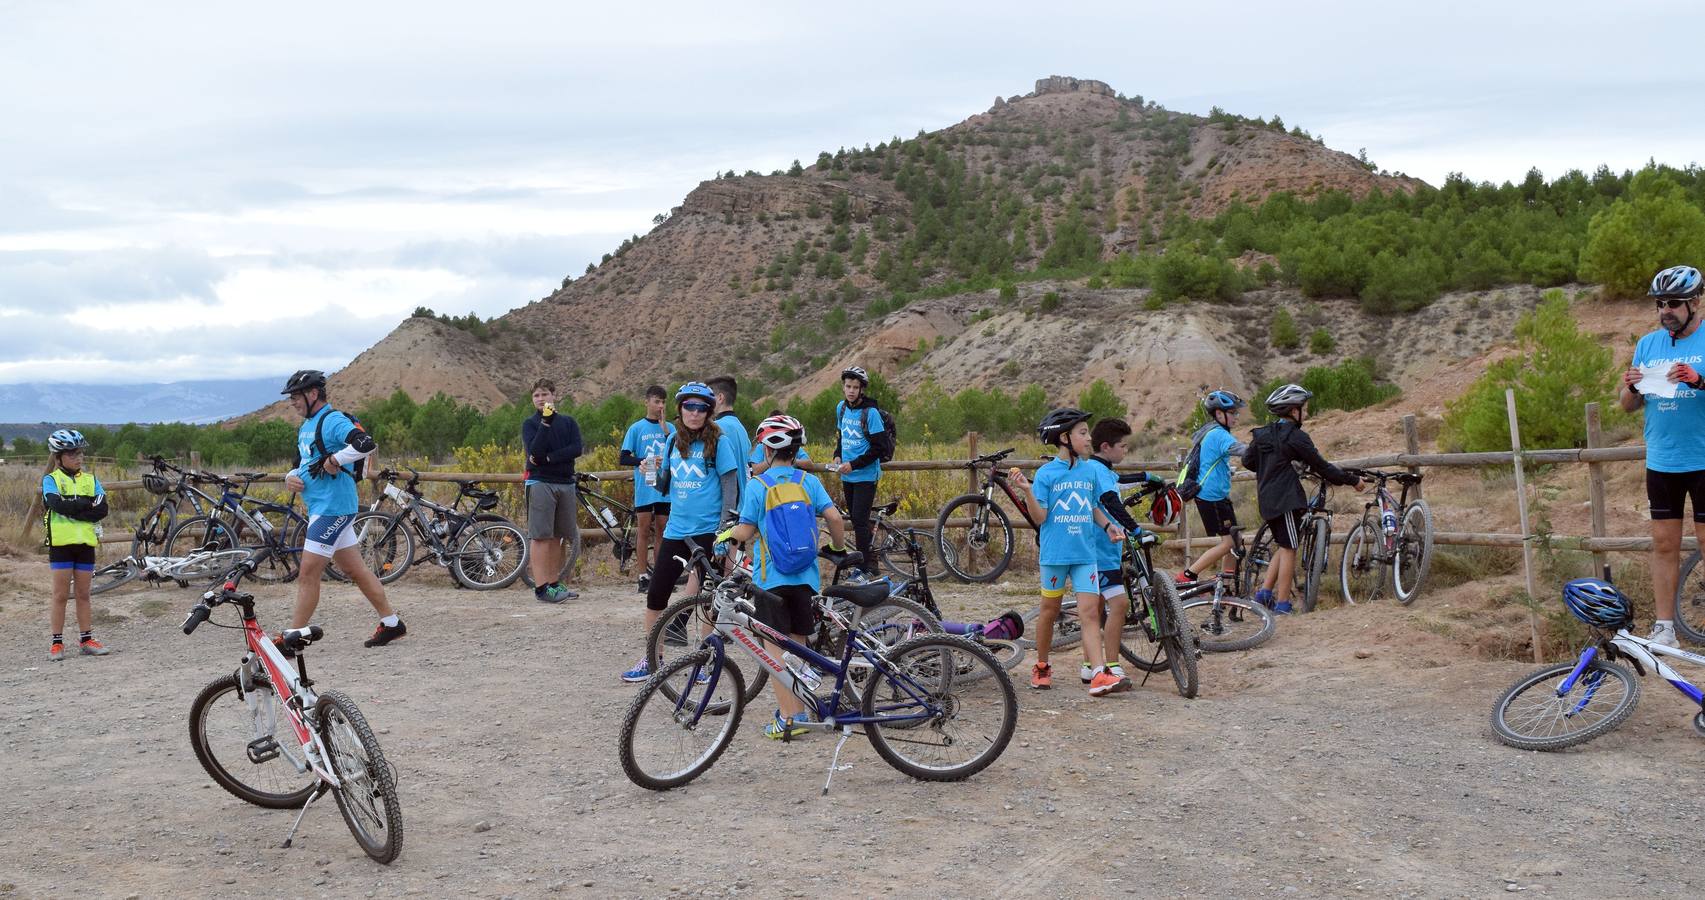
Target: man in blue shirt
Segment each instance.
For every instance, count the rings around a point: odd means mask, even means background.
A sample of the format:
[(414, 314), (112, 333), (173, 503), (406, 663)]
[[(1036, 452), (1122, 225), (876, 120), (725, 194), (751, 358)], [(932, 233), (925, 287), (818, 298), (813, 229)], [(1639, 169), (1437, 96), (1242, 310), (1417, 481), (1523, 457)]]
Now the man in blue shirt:
[[(646, 415), (631, 425), (625, 434), (619, 455), (620, 465), (635, 467), (634, 482), (634, 507), (637, 525), (637, 556), (644, 570), (638, 579), (638, 592), (646, 594), (655, 562), (651, 551), (654, 533), (658, 547), (669, 516), (670, 504), (656, 486), (659, 480), (656, 467), (664, 455), (667, 443), (673, 432), (672, 426), (663, 420), (668, 394), (661, 385), (650, 385), (645, 394)], [(648, 473), (643, 465), (647, 459), (655, 460)]]
[(1194, 583), (1200, 574), (1208, 573), (1216, 562), (1224, 558), (1227, 571), (1235, 571), (1235, 559), (1229, 555), (1233, 548), (1232, 529), (1238, 525), (1233, 504), (1229, 497), (1231, 486), (1231, 462), (1246, 449), (1245, 444), (1237, 439), (1232, 430), (1236, 426), (1240, 411), (1246, 404), (1240, 397), (1230, 391), (1214, 390), (1203, 398), (1202, 404), (1210, 419), (1195, 435), (1187, 462), (1186, 484), (1195, 486), (1195, 503), (1207, 534), (1222, 539), (1207, 550), (1189, 567), (1179, 573), (1176, 580), (1180, 586)]
[[(1683, 513), (1686, 502), (1691, 496), (1695, 533), (1705, 547), (1705, 427), (1705, 381), (1698, 370), (1705, 365), (1705, 336), (1700, 335), (1699, 300), (1705, 281), (1693, 266), (1675, 266), (1659, 272), (1648, 291), (1655, 300), (1660, 329), (1643, 336), (1638, 342), (1619, 397), (1620, 407), (1629, 412), (1645, 407), (1646, 480), (1653, 544), (1650, 560), (1656, 616), (1650, 640), (1672, 647), (1678, 646), (1675, 631)], [(1663, 366), (1667, 382), (1676, 386), (1673, 397), (1642, 393), (1637, 386), (1643, 377), (1641, 367)]]
[(304, 419), (298, 433), (298, 465), (284, 477), (287, 489), (303, 494), (308, 517), (291, 628), (306, 628), (319, 602), (322, 575), (332, 561), (354, 582), (382, 619), (365, 647), (382, 646), (406, 635), (407, 630), (389, 602), (379, 578), (361, 559), (356, 531), (350, 527), (360, 507), (353, 465), (375, 452), (376, 442), (345, 415), (329, 406), (324, 373), (305, 369), (291, 376), (284, 390), (294, 411)]
[(855, 366), (843, 370), (841, 377), (844, 400), (836, 406), (837, 444), (829, 469), (840, 474), (848, 515), (854, 527), (856, 549), (863, 554), (865, 572), (873, 578), (878, 573), (871, 549), (872, 537), (871, 513), (881, 474), (881, 460), (884, 450), (892, 450), (892, 435), (887, 434), (880, 411), (866, 394), (870, 379), (863, 368)]

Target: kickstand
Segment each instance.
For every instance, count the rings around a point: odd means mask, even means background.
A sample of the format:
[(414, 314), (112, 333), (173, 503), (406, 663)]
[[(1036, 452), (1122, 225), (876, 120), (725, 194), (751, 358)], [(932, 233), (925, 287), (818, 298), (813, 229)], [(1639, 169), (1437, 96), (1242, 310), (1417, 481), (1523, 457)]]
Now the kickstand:
[(822, 796), (827, 796), (833, 776), (836, 771), (842, 771), (852, 768), (851, 764), (844, 766), (838, 766), (839, 754), (847, 741), (853, 734), (851, 725), (842, 727), (842, 735), (836, 746), (829, 768), (829, 773), (822, 792)]
[(310, 805), (322, 796), (328, 791), (328, 786), (322, 782), (310, 796), (299, 812), (282, 845), (284, 849), (292, 846), (294, 835), (298, 829)]

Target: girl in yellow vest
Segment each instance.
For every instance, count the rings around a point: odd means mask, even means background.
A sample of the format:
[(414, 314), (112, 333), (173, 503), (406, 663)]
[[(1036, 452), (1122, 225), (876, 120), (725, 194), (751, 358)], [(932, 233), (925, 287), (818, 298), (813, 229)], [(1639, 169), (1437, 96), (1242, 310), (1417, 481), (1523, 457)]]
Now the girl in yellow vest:
[(76, 610), (82, 654), (98, 656), (109, 653), (93, 636), (90, 590), (99, 539), (99, 527), (95, 524), (107, 516), (108, 507), (103, 487), (93, 475), (83, 470), (83, 457), (89, 442), (77, 430), (56, 430), (47, 440), (51, 454), (48, 473), (43, 478), (46, 541), (53, 580), (50, 660), (58, 661), (63, 658), (66, 607), (74, 581), (76, 592)]

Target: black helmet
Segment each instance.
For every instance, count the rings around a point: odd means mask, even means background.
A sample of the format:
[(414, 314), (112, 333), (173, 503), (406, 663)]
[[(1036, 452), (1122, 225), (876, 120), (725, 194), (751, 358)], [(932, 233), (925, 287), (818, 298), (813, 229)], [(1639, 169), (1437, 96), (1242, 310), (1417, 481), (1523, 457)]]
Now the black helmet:
[(1092, 414), (1075, 408), (1061, 408), (1050, 411), (1039, 424), (1038, 433), (1043, 444), (1056, 445), (1060, 437), (1067, 434), (1080, 422), (1086, 421), (1092, 418)]
[(324, 373), (318, 370), (299, 370), (290, 377), (280, 394), (289, 395), (299, 393), (314, 388), (324, 389), (327, 379)]

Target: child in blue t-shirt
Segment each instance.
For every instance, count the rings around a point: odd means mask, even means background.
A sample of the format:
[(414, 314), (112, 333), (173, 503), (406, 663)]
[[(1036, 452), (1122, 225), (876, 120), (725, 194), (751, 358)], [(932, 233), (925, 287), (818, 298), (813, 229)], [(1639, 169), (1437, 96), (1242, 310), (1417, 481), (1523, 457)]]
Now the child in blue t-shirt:
[(1067, 408), (1050, 411), (1038, 428), (1042, 442), (1056, 449), (1056, 458), (1039, 468), (1033, 483), (1015, 470), (1011, 477), (1016, 488), (1029, 490), (1037, 513), (1045, 516), (1040, 530), (1041, 608), (1036, 639), (1037, 661), (1033, 666), (1031, 686), (1036, 689), (1052, 688), (1050, 656), (1055, 624), (1068, 583), (1076, 594), (1078, 619), (1083, 633), (1083, 657), (1093, 671), (1088, 693), (1101, 697), (1117, 689), (1120, 680), (1107, 669), (1102, 624), (1103, 612), (1097, 567), (1097, 532), (1116, 543), (1124, 542), (1124, 530), (1099, 508), (1099, 481), (1093, 468), (1079, 462), (1090, 455), (1090, 413)]
[(1177, 575), (1177, 583), (1182, 586), (1195, 583), (1199, 575), (1209, 573), (1215, 563), (1223, 559), (1225, 572), (1235, 572), (1236, 560), (1230, 554), (1233, 548), (1232, 529), (1239, 526), (1230, 496), (1232, 459), (1240, 458), (1247, 446), (1236, 438), (1232, 430), (1237, 424), (1240, 411), (1247, 403), (1231, 391), (1215, 390), (1204, 397), (1202, 403), (1210, 419), (1195, 435), (1188, 461), (1187, 485), (1196, 485), (1195, 504), (1207, 535), (1221, 537), (1220, 541), (1208, 549), (1190, 566)]
[[(1097, 422), (1091, 430), (1092, 455), (1083, 464), (1095, 472), (1098, 483), (1096, 490), (1101, 511), (1131, 535), (1141, 535), (1141, 528), (1121, 502), (1120, 492), (1121, 485), (1160, 481), (1159, 477), (1146, 473), (1115, 473), (1112, 467), (1122, 462), (1127, 452), (1125, 441), (1132, 433), (1131, 427), (1123, 419), (1111, 418)], [(1103, 638), (1104, 657), (1109, 671), (1119, 680), (1115, 692), (1131, 690), (1132, 684), (1119, 662), (1120, 643), (1129, 605), (1123, 562), (1123, 544), (1114, 542), (1105, 533), (1097, 534), (1097, 565), (1100, 591), (1107, 609)], [(1093, 682), (1095, 671), (1086, 660), (1081, 669), (1080, 678), (1085, 685)]]
[(636, 514), (636, 551), (643, 570), (638, 579), (638, 591), (646, 594), (655, 561), (651, 552), (654, 535), (659, 548), (666, 527), (670, 508), (669, 500), (656, 487), (661, 480), (657, 472), (667, 444), (673, 433), (673, 426), (664, 420), (667, 394), (662, 385), (653, 385), (647, 388), (645, 397), (646, 415), (631, 425), (626, 433), (620, 450), (619, 461), (621, 465), (634, 467), (634, 510)]

